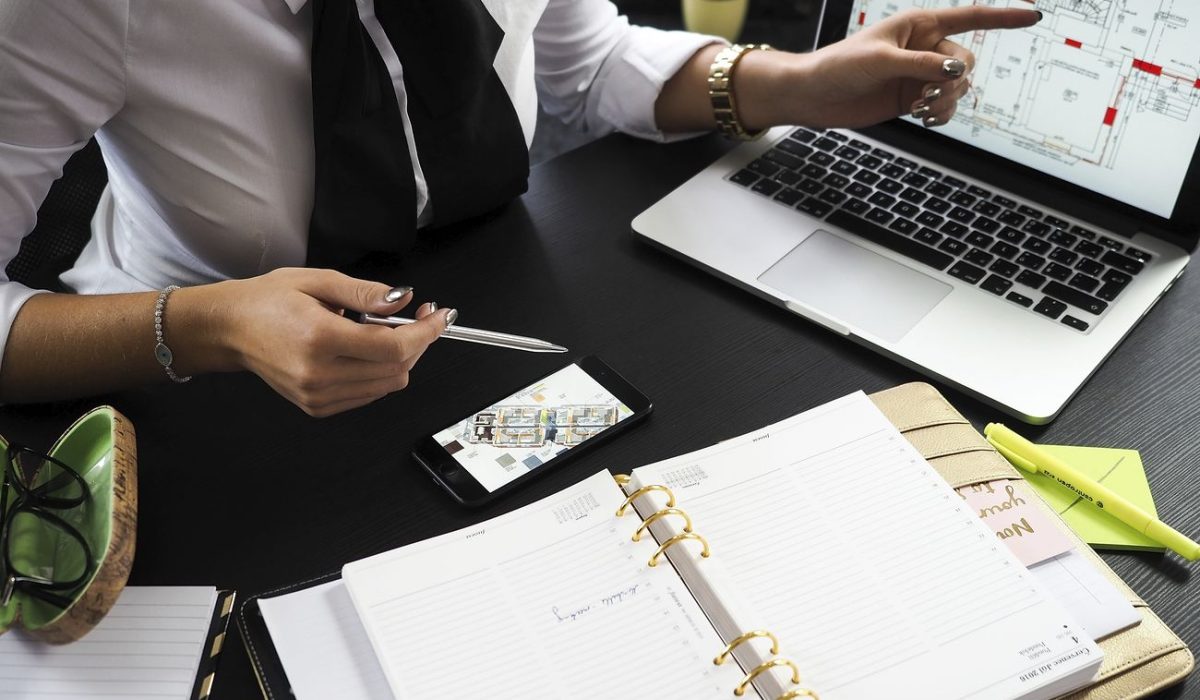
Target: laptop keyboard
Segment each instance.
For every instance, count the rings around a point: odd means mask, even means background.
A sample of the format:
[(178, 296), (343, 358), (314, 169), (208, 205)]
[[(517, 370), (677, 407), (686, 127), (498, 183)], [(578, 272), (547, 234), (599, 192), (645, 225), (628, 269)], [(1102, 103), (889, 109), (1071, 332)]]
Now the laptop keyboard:
[(853, 233), (865, 239), (1080, 332), (1086, 332), (1152, 258), (1150, 254), (1074, 223), (839, 132), (797, 128), (750, 164), (728, 175), (729, 181)]

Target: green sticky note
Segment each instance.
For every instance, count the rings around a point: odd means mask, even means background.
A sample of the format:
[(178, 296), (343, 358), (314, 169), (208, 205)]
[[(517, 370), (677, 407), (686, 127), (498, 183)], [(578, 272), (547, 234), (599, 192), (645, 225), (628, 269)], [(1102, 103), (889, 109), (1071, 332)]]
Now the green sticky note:
[[(1029, 483), (1084, 541), (1098, 548), (1164, 551), (1164, 547), (1081, 498), (1047, 476), (1025, 474)], [(1040, 445), (1044, 450), (1112, 489), (1150, 513), (1157, 515), (1151, 491), (1147, 481), (1139, 453), (1134, 450), (1048, 445)]]

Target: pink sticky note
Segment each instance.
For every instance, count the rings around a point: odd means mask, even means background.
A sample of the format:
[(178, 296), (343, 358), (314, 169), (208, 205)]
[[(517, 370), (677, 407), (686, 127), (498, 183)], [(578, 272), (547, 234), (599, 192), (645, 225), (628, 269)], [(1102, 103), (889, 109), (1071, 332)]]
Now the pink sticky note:
[(996, 480), (957, 489), (958, 493), (979, 516), (1027, 567), (1070, 550), (1074, 546), (1049, 515), (1033, 505), (1037, 497), (1021, 482), (1010, 480)]

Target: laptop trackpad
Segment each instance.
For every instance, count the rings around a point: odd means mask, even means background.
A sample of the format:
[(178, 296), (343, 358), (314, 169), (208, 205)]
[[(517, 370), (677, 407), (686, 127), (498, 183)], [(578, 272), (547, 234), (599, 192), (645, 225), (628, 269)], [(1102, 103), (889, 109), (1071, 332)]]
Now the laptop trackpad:
[(954, 287), (823, 230), (817, 230), (757, 278), (763, 283), (851, 328), (857, 328), (890, 342), (898, 341), (936, 306)]

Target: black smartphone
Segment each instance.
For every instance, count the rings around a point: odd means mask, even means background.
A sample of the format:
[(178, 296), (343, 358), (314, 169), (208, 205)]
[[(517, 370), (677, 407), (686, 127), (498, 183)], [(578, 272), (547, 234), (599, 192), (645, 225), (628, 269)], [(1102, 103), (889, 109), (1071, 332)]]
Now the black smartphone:
[(638, 423), (653, 410), (649, 399), (598, 358), (589, 355), (501, 399), (475, 411), (442, 430), (419, 441), (412, 451), (417, 461), (454, 499), (466, 506), (478, 506), (512, 490)]

